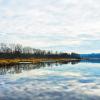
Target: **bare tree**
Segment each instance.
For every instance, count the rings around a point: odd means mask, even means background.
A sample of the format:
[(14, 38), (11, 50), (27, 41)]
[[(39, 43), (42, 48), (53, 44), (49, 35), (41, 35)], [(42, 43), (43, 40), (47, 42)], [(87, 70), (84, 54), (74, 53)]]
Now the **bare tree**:
[(16, 45), (15, 46), (15, 53), (22, 53), (22, 45), (18, 44)]

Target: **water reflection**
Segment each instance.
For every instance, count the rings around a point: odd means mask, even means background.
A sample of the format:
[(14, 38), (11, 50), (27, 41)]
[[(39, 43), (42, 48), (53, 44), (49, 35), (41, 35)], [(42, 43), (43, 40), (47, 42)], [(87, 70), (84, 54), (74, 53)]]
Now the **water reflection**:
[(0, 75), (9, 74), (22, 73), (24, 71), (26, 71), (34, 69), (39, 69), (45, 67), (59, 66), (63, 64), (72, 64), (72, 65), (76, 64), (80, 62), (80, 60), (77, 60), (73, 61), (66, 61), (52, 62), (42, 62), (34, 64), (25, 64), (27, 63), (19, 64), (12, 65), (6, 66), (8, 65), (0, 66)]
[(86, 63), (78, 61), (71, 62), (61, 61), (59, 62), (43, 62), (35, 64), (20, 64), (9, 66), (1, 66), (0, 69), (0, 100), (100, 100), (100, 64), (94, 63)]
[(86, 60), (81, 60), (81, 62), (90, 63), (100, 63), (100, 59), (90, 59)]

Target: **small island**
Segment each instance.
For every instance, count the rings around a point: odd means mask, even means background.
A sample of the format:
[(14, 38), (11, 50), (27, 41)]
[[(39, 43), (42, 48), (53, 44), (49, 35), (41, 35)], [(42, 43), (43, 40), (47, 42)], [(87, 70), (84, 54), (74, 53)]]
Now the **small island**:
[(25, 47), (20, 44), (9, 44), (1, 43), (0, 46), (0, 65), (7, 65), (21, 63), (36, 63), (46, 61), (46, 62), (49, 61), (47, 62), (60, 61), (73, 61), (82, 59), (80, 55), (81, 54), (74, 53), (60, 52), (54, 51), (56, 52), (45, 50), (36, 49), (29, 47)]

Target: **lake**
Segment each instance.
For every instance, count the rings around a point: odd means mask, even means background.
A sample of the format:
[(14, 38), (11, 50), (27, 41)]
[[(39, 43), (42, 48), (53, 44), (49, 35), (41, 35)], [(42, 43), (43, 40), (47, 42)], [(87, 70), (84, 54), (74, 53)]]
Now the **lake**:
[(100, 63), (91, 62), (85, 61), (77, 61), (72, 62), (43, 62), (35, 64), (24, 64), (24, 63), (8, 66), (0, 66), (0, 100), (100, 100)]

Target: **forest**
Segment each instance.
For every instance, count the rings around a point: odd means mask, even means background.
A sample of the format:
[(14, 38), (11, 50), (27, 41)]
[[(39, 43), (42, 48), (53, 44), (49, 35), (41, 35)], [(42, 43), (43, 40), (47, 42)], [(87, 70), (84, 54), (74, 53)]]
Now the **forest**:
[(42, 50), (29, 47), (22, 46), (21, 44), (12, 44), (0, 43), (0, 58), (3, 59), (1, 58), (6, 59), (21, 58), (26, 58), (24, 59), (29, 58), (69, 58), (80, 59), (81, 58), (80, 55), (81, 54), (73, 53), (59, 52), (55, 51), (55, 52), (47, 50)]

